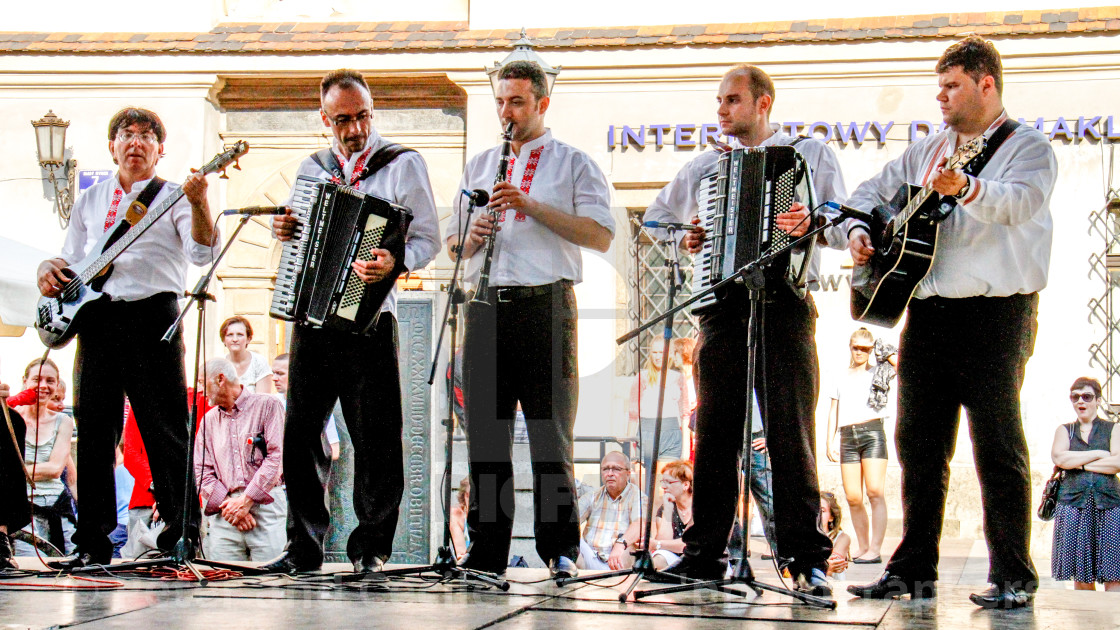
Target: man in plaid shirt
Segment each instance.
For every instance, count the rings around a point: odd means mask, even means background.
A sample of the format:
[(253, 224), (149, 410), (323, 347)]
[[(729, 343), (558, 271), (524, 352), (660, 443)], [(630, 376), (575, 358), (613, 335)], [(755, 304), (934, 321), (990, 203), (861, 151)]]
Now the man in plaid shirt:
[(579, 500), (580, 522), (586, 525), (580, 541), (580, 554), (576, 566), (586, 569), (622, 569), (633, 565), (635, 559), (629, 552), (637, 548), (643, 525), (646, 498), (634, 483), (630, 483), (630, 460), (621, 452), (613, 451), (606, 454), (601, 463), (602, 487), (593, 493), (584, 494)]

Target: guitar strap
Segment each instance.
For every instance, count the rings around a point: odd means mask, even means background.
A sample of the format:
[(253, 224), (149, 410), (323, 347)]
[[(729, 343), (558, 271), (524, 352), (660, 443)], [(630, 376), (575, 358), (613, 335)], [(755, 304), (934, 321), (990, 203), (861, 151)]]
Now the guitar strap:
[[(1008, 117), (987, 140), (982, 152), (966, 164), (961, 171), (976, 178), (1003, 143), (1021, 123)], [(930, 217), (939, 222), (947, 217), (959, 205), (954, 197), (944, 195), (941, 199), (939, 216)]]
[(962, 169), (964, 173), (975, 176), (979, 174), (994, 154), (1011, 133), (1020, 126), (1019, 122), (1008, 117), (986, 141), (984, 150), (975, 158), (972, 160)]
[[(126, 217), (133, 216), (134, 213), (142, 217), (146, 213), (149, 206), (162, 189), (166, 181), (155, 175), (129, 207)], [(104, 250), (108, 249), (126, 233), (135, 223), (124, 220), (118, 220), (113, 232), (106, 244)]]

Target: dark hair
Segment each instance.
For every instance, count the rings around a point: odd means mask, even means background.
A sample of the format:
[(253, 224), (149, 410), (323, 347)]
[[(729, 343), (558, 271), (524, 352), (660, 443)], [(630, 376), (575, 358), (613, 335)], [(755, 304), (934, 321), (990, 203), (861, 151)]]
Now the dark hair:
[(528, 61), (513, 61), (501, 68), (498, 75), (498, 80), (519, 79), (530, 81), (533, 94), (538, 101), (548, 95), (548, 88), (545, 73), (537, 63)]
[(986, 76), (992, 76), (998, 94), (1002, 95), (1003, 87), (1001, 58), (993, 43), (978, 36), (972, 35), (952, 45), (943, 53), (936, 66), (936, 72), (940, 74), (946, 72), (953, 67), (960, 66), (963, 72), (978, 83)]
[(245, 317), (238, 315), (229, 318), (223, 322), (220, 328), (220, 336), (223, 341), (226, 335), (228, 327), (233, 324), (238, 323), (242, 324), (244, 326), (247, 336), (250, 341), (253, 337), (253, 330), (251, 325)]
[(41, 358), (36, 358), (29, 363), (25, 369), (23, 379), (26, 380), (33, 369), (41, 365), (44, 365), (50, 367), (55, 370), (56, 375), (60, 375), (60, 371), (54, 361), (48, 358), (45, 359)]
[(820, 498), (828, 504), (829, 510), (829, 521), (827, 524), (828, 529), (825, 533), (834, 541), (840, 531), (842, 518), (842, 514), (840, 506), (835, 494), (825, 491), (820, 491)]
[(1091, 388), (1094, 392), (1097, 398), (1102, 398), (1102, 387), (1098, 380), (1090, 377), (1078, 377), (1073, 383), (1070, 388), (1070, 392), (1087, 387)]
[(724, 75), (727, 76), (734, 74), (744, 74), (748, 77), (749, 88), (754, 101), (764, 94), (771, 96), (771, 103), (775, 98), (775, 89), (772, 79), (762, 70), (755, 66), (747, 64), (742, 64), (734, 67)]
[(350, 69), (338, 69), (327, 74), (322, 80), (320, 85), (321, 99), (325, 97), (332, 87), (356, 89), (363, 88), (367, 93), (371, 93), (369, 86), (363, 75), (358, 71)]
[(141, 125), (145, 131), (152, 131), (156, 136), (159, 143), (163, 143), (166, 136), (166, 130), (158, 115), (147, 109), (128, 107), (117, 112), (110, 121), (108, 129), (108, 139), (111, 141), (115, 140), (119, 130), (130, 126), (134, 124)]

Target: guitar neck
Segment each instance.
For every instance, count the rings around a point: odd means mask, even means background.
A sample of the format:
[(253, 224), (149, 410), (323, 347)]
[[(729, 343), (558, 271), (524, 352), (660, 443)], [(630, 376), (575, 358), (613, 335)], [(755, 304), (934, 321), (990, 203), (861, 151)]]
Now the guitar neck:
[(126, 231), (120, 239), (107, 249), (91, 264), (80, 274), (81, 280), (87, 284), (102, 273), (118, 256), (138, 238), (157, 220), (163, 216), (185, 194), (181, 187), (172, 193), (157, 207), (149, 211), (131, 228)]

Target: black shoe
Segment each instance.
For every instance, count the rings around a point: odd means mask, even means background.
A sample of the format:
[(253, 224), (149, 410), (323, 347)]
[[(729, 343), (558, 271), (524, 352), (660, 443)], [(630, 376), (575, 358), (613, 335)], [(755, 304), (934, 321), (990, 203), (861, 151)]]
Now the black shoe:
[(910, 595), (911, 599), (936, 598), (936, 583), (932, 580), (924, 581), (912, 580), (902, 576), (885, 571), (878, 580), (869, 584), (861, 585), (849, 585), (847, 589), (849, 593), (858, 597), (872, 599), (891, 599), (900, 597), (904, 595)]
[(279, 557), (259, 567), (258, 570), (265, 574), (284, 574), (293, 575), (299, 573), (305, 573), (317, 571), (321, 568), (321, 564), (316, 566), (306, 565), (301, 565), (294, 560), (288, 551), (284, 551)]
[(794, 576), (795, 588), (799, 592), (822, 598), (832, 598), (832, 590), (827, 580), (826, 574), (821, 569), (815, 568), (807, 572), (798, 573)]
[(79, 550), (73, 554), (60, 559), (46, 562), (46, 566), (52, 569), (68, 571), (101, 565), (110, 565), (112, 556), (96, 557), (92, 554), (85, 552)]
[(882, 562), (880, 554), (870, 558), (856, 558), (852, 560), (852, 564), (879, 564)]
[(14, 560), (14, 549), (8, 534), (0, 532), (0, 571), (8, 569), (18, 569), (18, 565)]
[(647, 578), (650, 582), (678, 583), (690, 580), (703, 581), (719, 580), (725, 578), (727, 570), (727, 561), (723, 559), (702, 560), (689, 556), (684, 556), (675, 564), (662, 571)]
[(1008, 586), (1009, 585), (993, 585), (983, 592), (970, 594), (969, 599), (975, 604), (986, 609), (1012, 609), (1025, 607), (1031, 604), (1034, 595), (1023, 589)]
[(550, 561), (549, 569), (551, 578), (558, 582), (562, 580), (572, 579), (578, 576), (579, 572), (574, 561), (565, 556), (560, 556)]

